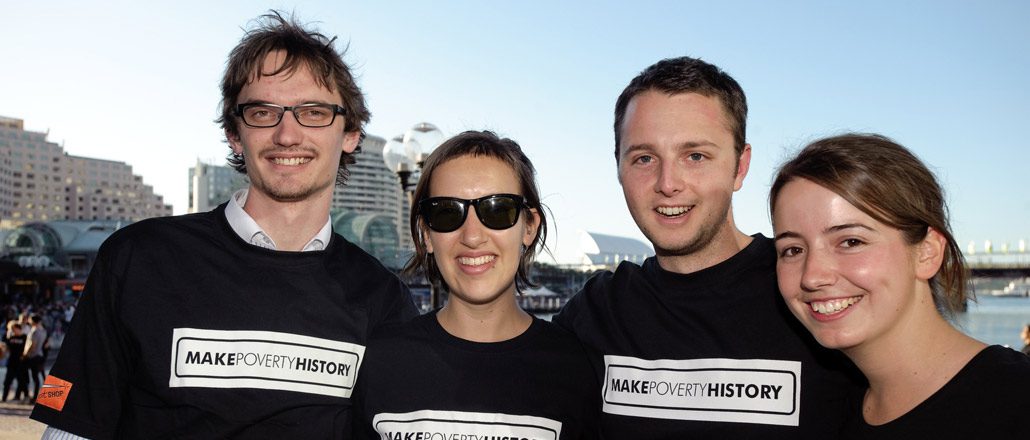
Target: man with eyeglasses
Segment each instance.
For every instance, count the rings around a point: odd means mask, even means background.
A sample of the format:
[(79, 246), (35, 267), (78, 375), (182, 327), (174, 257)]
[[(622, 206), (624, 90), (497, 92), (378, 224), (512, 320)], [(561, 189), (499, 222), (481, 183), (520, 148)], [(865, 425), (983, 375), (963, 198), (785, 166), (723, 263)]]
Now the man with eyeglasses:
[(846, 396), (859, 388), (850, 378), (846, 359), (818, 345), (787, 309), (778, 293), (775, 272), (776, 255), (772, 240), (760, 234), (746, 235), (734, 225), (731, 195), (742, 187), (750, 163), (751, 146), (745, 142), (746, 100), (739, 83), (717, 67), (692, 57), (661, 60), (643, 71), (629, 83), (616, 101), (614, 132), (618, 176), (630, 213), (657, 253), (640, 265), (622, 261), (615, 272), (598, 273), (553, 319), (603, 355), (598, 361), (604, 379), (601, 429), (606, 438), (627, 439), (745, 438), (752, 439), (837, 439), (847, 411)]
[(211, 212), (142, 221), (116, 232), (102, 245), (59, 356), (31, 417), (49, 425), (44, 438), (339, 438), (350, 435), (350, 395), (361, 364), (368, 334), (381, 325), (418, 315), (406, 287), (378, 261), (331, 231), (329, 211), (334, 185), (343, 182), (369, 116), (360, 90), (330, 39), (276, 13), (266, 15), (232, 52), (222, 83), (222, 125), (232, 152), (228, 162), (249, 177), (250, 186)]

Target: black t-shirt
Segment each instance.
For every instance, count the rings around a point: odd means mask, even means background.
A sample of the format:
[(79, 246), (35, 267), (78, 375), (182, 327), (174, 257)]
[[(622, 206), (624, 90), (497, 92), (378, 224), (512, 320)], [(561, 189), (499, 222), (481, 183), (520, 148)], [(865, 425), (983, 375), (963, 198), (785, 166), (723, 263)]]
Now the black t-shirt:
[(890, 422), (877, 426), (866, 424), (862, 416), (861, 397), (854, 399), (850, 418), (844, 430), (844, 439), (874, 439), (879, 440), (906, 439), (962, 440), (979, 439), (1030, 439), (1030, 358), (1021, 353), (1005, 347), (994, 345), (981, 351), (943, 387), (909, 412)]
[(688, 275), (664, 271), (652, 257), (639, 266), (624, 261), (615, 271), (595, 275), (553, 320), (573, 333), (604, 356), (596, 362), (604, 380), (602, 388), (602, 433), (606, 438), (661, 439), (705, 438), (760, 439), (836, 438), (847, 413), (847, 397), (860, 386), (861, 376), (841, 353), (821, 347), (790, 313), (777, 290), (775, 275), (775, 251), (771, 239), (756, 234), (750, 244), (734, 256), (712, 267)]
[(146, 220), (121, 229), (103, 243), (56, 363), (46, 381), (50, 386), (34, 408), (32, 419), (87, 438), (332, 438), (349, 428), (351, 392), (370, 332), (383, 324), (417, 316), (407, 288), (375, 259), (334, 233), (325, 251), (280, 252), (249, 245), (232, 231), (224, 215), (224, 204), (212, 212)]
[(356, 439), (477, 439), (595, 439), (596, 435), (598, 403), (596, 390), (600, 386), (584, 347), (569, 333), (548, 322), (535, 318), (527, 330), (513, 339), (494, 343), (477, 343), (452, 336), (440, 326), (435, 313), (429, 313), (403, 325), (390, 326), (376, 333), (370, 342), (354, 398)]
[(8, 338), (6, 338), (5, 343), (7, 346), (8, 355), (6, 365), (9, 367), (16, 367), (22, 364), (22, 360), (21, 358), (23, 354), (27, 339), (27, 335), (23, 334), (19, 335), (12, 335)]

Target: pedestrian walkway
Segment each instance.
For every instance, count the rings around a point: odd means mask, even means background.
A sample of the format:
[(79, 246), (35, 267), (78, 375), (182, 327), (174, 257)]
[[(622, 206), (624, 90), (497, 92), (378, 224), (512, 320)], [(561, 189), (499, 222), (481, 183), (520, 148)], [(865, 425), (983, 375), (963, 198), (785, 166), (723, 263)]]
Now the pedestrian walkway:
[(27, 401), (9, 401), (5, 402), (0, 402), (0, 440), (20, 440), (29, 439), (38, 440), (46, 426), (28, 418), (33, 407), (31, 403)]
[(27, 401), (21, 401), (17, 402), (11, 401), (0, 402), (0, 415), (18, 415), (26, 417), (30, 414), (33, 404)]
[[(30, 402), (19, 402), (9, 401), (0, 403), (0, 440), (38, 440), (45, 429), (45, 425), (28, 418), (34, 405)], [(57, 340), (57, 344), (52, 344), (44, 371), (48, 371), (53, 364), (60, 347), (61, 340)], [(7, 370), (0, 362), (0, 380)]]
[(0, 413), (0, 440), (39, 440), (46, 426), (25, 416), (5, 415)]

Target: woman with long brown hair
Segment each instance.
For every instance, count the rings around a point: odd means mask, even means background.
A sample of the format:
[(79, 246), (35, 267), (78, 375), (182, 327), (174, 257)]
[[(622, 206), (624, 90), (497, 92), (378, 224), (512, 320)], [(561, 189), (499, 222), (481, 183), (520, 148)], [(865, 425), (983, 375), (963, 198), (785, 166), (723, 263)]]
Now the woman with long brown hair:
[(771, 189), (770, 202), (777, 253), (777, 273), (780, 290), (790, 309), (823, 346), (842, 350), (869, 380), (864, 396), (856, 396), (853, 417), (843, 433), (844, 438), (883, 439), (912, 439), (1030, 438), (1030, 358), (1003, 346), (989, 346), (962, 333), (948, 322), (947, 317), (966, 303), (966, 270), (960, 249), (951, 232), (943, 192), (932, 172), (911, 152), (887, 138), (876, 135), (849, 134), (819, 140), (809, 145), (781, 167)]

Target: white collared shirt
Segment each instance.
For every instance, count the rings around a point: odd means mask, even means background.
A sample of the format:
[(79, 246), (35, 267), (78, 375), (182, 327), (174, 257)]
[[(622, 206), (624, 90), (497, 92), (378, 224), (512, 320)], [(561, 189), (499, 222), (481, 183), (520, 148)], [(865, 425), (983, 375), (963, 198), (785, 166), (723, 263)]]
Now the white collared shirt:
[[(228, 202), (225, 211), (226, 218), (232, 229), (245, 241), (253, 245), (276, 251), (277, 247), (273, 241), (244, 209), (249, 189), (245, 188), (235, 192)], [(325, 224), (311, 240), (300, 251), (317, 251), (325, 249), (331, 238), (331, 220), (327, 217)]]

